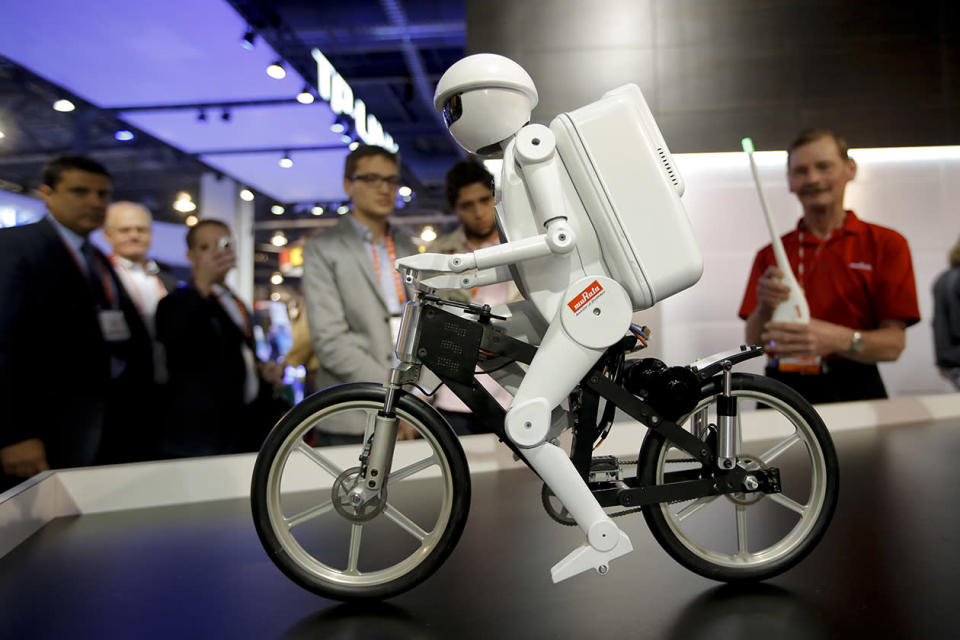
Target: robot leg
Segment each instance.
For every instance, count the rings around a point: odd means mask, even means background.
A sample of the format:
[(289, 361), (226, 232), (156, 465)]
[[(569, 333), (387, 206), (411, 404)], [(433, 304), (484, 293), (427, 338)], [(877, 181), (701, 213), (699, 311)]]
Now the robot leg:
[[(570, 300), (556, 316), (549, 328), (506, 416), (505, 424), (507, 436), (524, 451), (526, 458), (574, 518), (587, 537), (587, 543), (576, 549), (551, 569), (552, 579), (557, 582), (592, 568), (604, 574), (610, 561), (633, 550), (630, 540), (605, 513), (563, 450), (545, 441), (549, 433), (551, 410), (563, 400), (596, 362), (606, 347), (620, 339), (630, 322), (632, 308), (625, 292), (616, 282), (607, 278), (587, 278), (574, 283), (568, 290), (566, 299)], [(576, 304), (592, 291), (583, 304)]]

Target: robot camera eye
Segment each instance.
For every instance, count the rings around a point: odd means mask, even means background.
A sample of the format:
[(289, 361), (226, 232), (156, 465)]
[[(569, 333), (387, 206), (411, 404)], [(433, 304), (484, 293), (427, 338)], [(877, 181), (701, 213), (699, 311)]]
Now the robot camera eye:
[(459, 120), (462, 115), (462, 102), (460, 98), (461, 94), (455, 94), (449, 98), (442, 109), (442, 113), (447, 126), (449, 127), (458, 120)]

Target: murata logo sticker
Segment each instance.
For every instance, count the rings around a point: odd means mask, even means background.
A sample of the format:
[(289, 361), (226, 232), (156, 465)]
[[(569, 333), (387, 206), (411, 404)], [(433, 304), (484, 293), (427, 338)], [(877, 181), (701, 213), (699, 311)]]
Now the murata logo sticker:
[(574, 313), (578, 313), (588, 303), (598, 295), (603, 292), (603, 287), (595, 280), (578, 294), (575, 298), (571, 300), (567, 303), (568, 305)]

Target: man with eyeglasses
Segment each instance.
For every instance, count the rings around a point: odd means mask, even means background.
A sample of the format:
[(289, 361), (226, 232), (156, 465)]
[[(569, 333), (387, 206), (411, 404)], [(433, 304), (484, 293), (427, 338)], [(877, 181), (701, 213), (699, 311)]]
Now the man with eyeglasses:
[[(397, 155), (377, 146), (362, 145), (348, 155), (345, 161), (343, 187), (351, 202), (352, 211), (331, 228), (314, 236), (305, 244), (303, 288), (312, 345), (319, 361), (317, 388), (358, 381), (385, 382), (392, 363), (397, 322), (405, 300), (401, 281), (393, 266), (395, 259), (416, 253), (416, 248), (409, 237), (395, 232), (388, 222), (393, 212), (399, 184), (399, 164)], [(315, 434), (315, 445), (331, 445), (359, 442), (362, 438), (363, 424), (343, 424), (338, 431)]]

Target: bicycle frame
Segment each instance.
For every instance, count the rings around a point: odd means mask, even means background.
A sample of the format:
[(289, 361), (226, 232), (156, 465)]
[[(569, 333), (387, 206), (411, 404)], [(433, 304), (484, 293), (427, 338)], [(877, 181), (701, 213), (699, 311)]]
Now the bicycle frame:
[[(614, 379), (605, 373), (612, 361), (633, 347), (628, 337), (609, 349), (570, 396), (574, 440), (570, 458), (602, 506), (632, 507), (743, 491), (747, 483), (764, 493), (780, 493), (779, 469), (747, 470), (735, 464), (728, 464), (730, 443), (737, 441), (737, 401), (729, 396), (729, 378), (732, 365), (764, 353), (761, 347), (744, 347), (699, 361), (692, 367), (703, 384), (715, 376), (724, 376), (725, 397), (721, 397), (716, 451), (701, 438), (666, 418), (647, 401), (628, 392), (614, 374)], [(510, 362), (530, 363), (537, 348), (509, 336), (490, 322), (495, 317), (488, 306), (468, 305), (440, 299), (421, 290), (405, 307), (397, 348), (400, 363), (392, 370), (383, 412), (379, 415), (366, 467), (365, 485), (373, 491), (387, 479), (396, 436), (396, 416), (392, 413), (396, 395), (405, 384), (418, 384), (424, 365), (472, 410), (533, 471), (523, 451), (504, 434), (505, 411), (475, 377), (476, 367), (489, 371)], [(657, 432), (701, 464), (709, 473), (680, 472), (668, 475), (669, 481), (657, 486), (643, 486), (634, 478), (613, 482), (590, 482), (593, 444), (601, 432), (598, 420), (600, 397), (620, 409), (652, 431)], [(445, 305), (458, 307), (478, 316), (476, 322), (441, 309)]]

